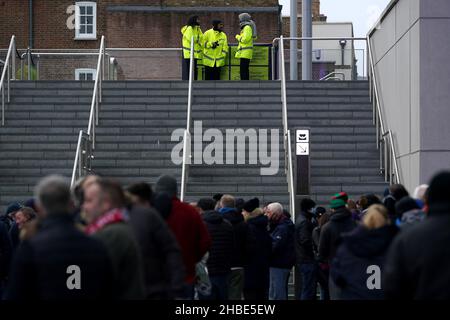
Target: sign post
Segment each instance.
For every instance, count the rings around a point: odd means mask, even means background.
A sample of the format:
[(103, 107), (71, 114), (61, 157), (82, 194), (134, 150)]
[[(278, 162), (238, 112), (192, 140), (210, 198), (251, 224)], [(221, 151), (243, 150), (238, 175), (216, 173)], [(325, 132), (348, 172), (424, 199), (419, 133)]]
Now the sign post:
[[(301, 208), (300, 204), (303, 198), (310, 197), (311, 192), (310, 187), (310, 145), (311, 141), (310, 130), (309, 128), (301, 128), (296, 130), (296, 139), (295, 143), (296, 157), (294, 172), (295, 182), (295, 194), (296, 208)], [(296, 294), (296, 298), (300, 296), (301, 284), (301, 279), (299, 271), (296, 266), (294, 275), (295, 283), (294, 290)], [(302, 210), (296, 210), (295, 222), (297, 218), (301, 211)]]

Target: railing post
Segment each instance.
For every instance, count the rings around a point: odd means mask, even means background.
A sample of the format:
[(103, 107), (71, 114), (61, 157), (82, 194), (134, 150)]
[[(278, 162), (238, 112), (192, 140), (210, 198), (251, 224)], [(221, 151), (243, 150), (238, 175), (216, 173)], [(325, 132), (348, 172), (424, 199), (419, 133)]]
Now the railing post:
[(0, 87), (0, 91), (2, 92), (2, 100), (1, 98), (2, 102), (2, 126), (4, 126), (5, 120), (5, 110), (4, 93), (4, 85), (3, 83)]
[(29, 47), (27, 49), (27, 57), (28, 71), (27, 69), (28, 77), (27, 75), (28, 80), (31, 80), (31, 51)]
[(5, 64), (5, 68), (7, 68), (7, 100), (9, 104), (10, 102), (10, 77), (11, 77), (10, 73), (10, 69), (7, 64), (6, 66)]
[(15, 36), (13, 36), (13, 42), (11, 56), (12, 54), (12, 80), (16, 80), (16, 45)]
[(39, 80), (40, 78), (40, 56), (41, 55), (37, 54), (36, 72), (36, 80)]

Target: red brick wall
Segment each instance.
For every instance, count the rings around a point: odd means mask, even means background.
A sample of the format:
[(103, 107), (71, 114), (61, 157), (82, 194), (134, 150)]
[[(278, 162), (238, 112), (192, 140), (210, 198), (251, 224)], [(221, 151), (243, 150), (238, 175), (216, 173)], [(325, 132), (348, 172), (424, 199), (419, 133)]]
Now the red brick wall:
[[(121, 47), (138, 46), (149, 47), (175, 47), (179, 45), (180, 29), (190, 14), (169, 13), (159, 14), (106, 12), (107, 5), (138, 5), (157, 6), (161, 5), (170, 6), (206, 6), (211, 7), (211, 1), (183, 0), (107, 0), (97, 2), (97, 33), (98, 39), (103, 35), (107, 36), (108, 46)], [(66, 23), (70, 16), (66, 11), (69, 6), (75, 3), (75, 0), (54, 0), (50, 1), (34, 0), (34, 48), (56, 48), (89, 49), (98, 48), (100, 40), (73, 40), (76, 32), (67, 28)], [(0, 0), (0, 48), (7, 48), (11, 34), (16, 34), (18, 47), (23, 48), (28, 45), (28, 0)], [(260, 31), (260, 42), (269, 42), (275, 37), (279, 35), (279, 16), (275, 13), (253, 14)], [(226, 32), (231, 33), (234, 42), (234, 34), (239, 31), (237, 17), (237, 13), (219, 13), (217, 14), (200, 14), (202, 21), (202, 28), (205, 30), (209, 28), (210, 20), (217, 17), (223, 19), (226, 25)], [(214, 6), (225, 7), (231, 6), (238, 7), (273, 7), (278, 5), (278, 0), (214, 0)]]
[[(67, 22), (71, 15), (67, 13), (67, 8), (77, 0), (34, 0), (33, 21), (34, 48), (41, 49), (98, 49), (100, 36), (105, 35), (108, 47), (123, 48), (175, 48), (181, 46), (181, 37), (180, 30), (192, 13), (181, 13), (175, 12), (163, 13), (115, 12), (107, 11), (107, 7), (111, 5), (128, 5), (202, 7), (278, 7), (278, 0), (205, 0), (97, 0), (97, 40), (75, 40), (75, 31), (67, 28)], [(139, 79), (163, 77), (169, 79), (176, 79), (180, 77), (180, 71), (179, 52), (163, 58), (160, 53), (146, 53), (120, 54), (116, 52), (114, 56), (119, 60), (118, 77), (122, 79), (127, 78)], [(0, 0), (0, 49), (7, 48), (11, 35), (15, 34), (17, 38), (17, 48), (24, 48), (28, 47), (28, 0)], [(73, 79), (75, 68), (84, 68), (93, 67), (93, 59), (57, 58), (41, 58), (41, 67), (40, 71), (41, 79)], [(257, 25), (259, 36), (257, 42), (262, 43), (271, 43), (274, 38), (279, 36), (281, 32), (281, 22), (278, 12), (271, 13), (251, 13)], [(226, 34), (230, 43), (236, 43), (235, 34), (239, 33), (238, 12), (218, 12), (216, 13), (194, 13), (200, 16), (203, 32), (210, 28), (211, 20), (218, 18), (224, 21)], [(61, 66), (59, 70), (55, 69), (55, 65)]]
[(0, 0), (0, 49), (6, 49), (9, 45), (12, 34), (16, 34), (16, 42), (18, 47), (23, 48), (28, 46), (28, 22), (29, 18), (28, 13), (28, 0)]

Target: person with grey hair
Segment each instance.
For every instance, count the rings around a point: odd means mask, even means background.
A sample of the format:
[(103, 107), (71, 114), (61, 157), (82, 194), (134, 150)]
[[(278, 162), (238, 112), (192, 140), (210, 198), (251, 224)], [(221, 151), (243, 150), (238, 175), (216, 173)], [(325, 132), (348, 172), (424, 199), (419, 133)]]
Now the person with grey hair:
[(7, 300), (60, 300), (114, 298), (112, 266), (105, 246), (99, 241), (85, 235), (76, 228), (71, 213), (72, 203), (69, 183), (67, 179), (61, 176), (49, 176), (40, 181), (36, 189), (36, 196), (40, 209), (38, 213), (38, 226), (35, 234), (29, 238), (22, 241), (16, 252), (12, 266), (7, 290), (4, 297)]
[(194, 299), (195, 278), (196, 280), (195, 265), (199, 262), (209, 249), (211, 245), (211, 239), (206, 227), (198, 211), (192, 206), (187, 203), (183, 202), (177, 197), (178, 189), (176, 179), (168, 175), (164, 175), (158, 178), (155, 187), (155, 191), (156, 195), (161, 194), (167, 195), (171, 201), (170, 212), (166, 218), (166, 222), (173, 233), (180, 247), (186, 272), (185, 283), (185, 291), (182, 298), (189, 299)]
[(250, 78), (249, 70), (250, 62), (253, 57), (253, 43), (257, 38), (257, 32), (256, 25), (249, 13), (240, 13), (239, 18), (240, 27), (241, 31), (240, 34), (235, 36), (235, 37), (238, 42), (238, 47), (234, 58), (240, 59), (240, 76), (241, 80), (249, 80)]
[(265, 210), (265, 214), (269, 220), (269, 229), (272, 242), (272, 254), (270, 264), (270, 275), (269, 298), (271, 300), (288, 300), (288, 282), (290, 273), (295, 263), (294, 235), (295, 231), (294, 225), (291, 219), (284, 214), (283, 206), (278, 202), (268, 204)]

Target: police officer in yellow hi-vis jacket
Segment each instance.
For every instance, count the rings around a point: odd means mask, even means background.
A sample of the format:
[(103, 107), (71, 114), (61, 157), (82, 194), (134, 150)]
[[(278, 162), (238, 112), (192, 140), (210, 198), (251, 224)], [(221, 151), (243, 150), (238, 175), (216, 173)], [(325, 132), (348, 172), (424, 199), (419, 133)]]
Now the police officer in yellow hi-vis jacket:
[(190, 17), (186, 26), (181, 29), (182, 37), (183, 58), (182, 73), (182, 80), (189, 80), (190, 57), (191, 45), (191, 38), (194, 37), (194, 80), (197, 80), (197, 61), (202, 59), (202, 44), (203, 34), (200, 25), (199, 17), (197, 16)]
[(249, 68), (250, 62), (253, 57), (253, 42), (257, 37), (257, 33), (256, 26), (250, 15), (247, 13), (241, 13), (239, 17), (241, 31), (239, 35), (236, 35), (236, 39), (238, 42), (238, 46), (237, 51), (235, 57), (240, 59), (240, 76), (241, 80), (249, 80)]
[(221, 67), (225, 65), (226, 61), (226, 57), (228, 52), (228, 46), (227, 37), (223, 30), (224, 24), (219, 20), (212, 20), (213, 28), (208, 30), (204, 34), (203, 39), (204, 43), (203, 58), (203, 64), (205, 67), (205, 80), (220, 80), (220, 75)]

